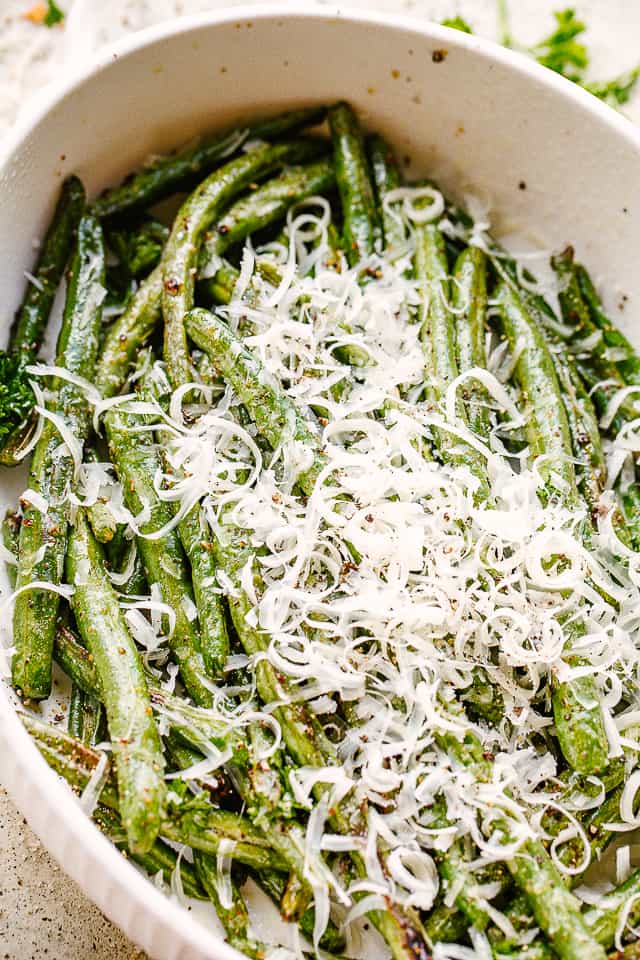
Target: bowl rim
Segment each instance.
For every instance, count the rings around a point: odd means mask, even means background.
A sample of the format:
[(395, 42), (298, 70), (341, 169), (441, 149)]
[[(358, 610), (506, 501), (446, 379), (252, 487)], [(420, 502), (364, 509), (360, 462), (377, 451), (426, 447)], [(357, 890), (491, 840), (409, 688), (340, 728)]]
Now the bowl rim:
[(113, 43), (105, 44), (90, 61), (80, 65), (41, 94), (35, 94), (30, 111), (18, 119), (13, 130), (0, 141), (0, 177), (12, 154), (46, 115), (52, 109), (86, 81), (111, 66), (117, 61), (159, 41), (214, 25), (219, 25), (240, 20), (296, 19), (339, 20), (346, 22), (380, 26), (395, 30), (410, 31), (422, 36), (444, 41), (449, 45), (478, 54), (486, 59), (498, 62), (573, 101), (577, 107), (595, 116), (633, 144), (640, 147), (640, 128), (622, 114), (577, 84), (525, 55), (489, 39), (442, 25), (427, 19), (383, 11), (345, 7), (338, 4), (325, 5), (317, 0), (276, 0), (257, 4), (243, 4), (219, 10), (172, 18), (122, 37)]
[[(242, 5), (167, 20), (129, 35), (101, 48), (98, 54), (33, 99), (31, 109), (19, 118), (13, 129), (0, 143), (0, 181), (15, 153), (51, 111), (78, 88), (103, 71), (142, 49), (177, 36), (239, 21), (290, 20), (342, 21), (350, 24), (379, 27), (414, 35), (422, 41), (435, 41), (500, 64), (573, 103), (579, 111), (591, 115), (640, 152), (640, 130), (629, 120), (572, 82), (518, 53), (493, 41), (408, 15), (307, 2), (279, 0), (258, 5)], [(238, 960), (242, 956), (219, 935), (205, 927), (182, 907), (152, 885), (84, 815), (77, 816), (77, 803), (66, 786), (46, 763), (23, 726), (3, 682), (0, 682), (0, 725), (5, 742), (12, 741), (16, 767), (29, 777), (30, 785), (49, 809), (64, 820), (69, 839), (66, 849), (76, 842), (90, 858), (92, 870), (100, 869), (113, 888), (126, 889), (131, 906), (143, 911), (149, 920), (156, 921), (163, 930), (171, 929), (176, 947), (196, 949), (203, 956), (215, 956), (223, 960)], [(94, 890), (84, 891), (117, 925), (121, 922), (116, 910), (110, 912), (108, 892), (104, 886), (102, 898)], [(64, 871), (81, 882), (84, 869), (74, 870), (72, 864), (60, 862)], [(34, 827), (45, 847), (49, 847), (46, 830)]]

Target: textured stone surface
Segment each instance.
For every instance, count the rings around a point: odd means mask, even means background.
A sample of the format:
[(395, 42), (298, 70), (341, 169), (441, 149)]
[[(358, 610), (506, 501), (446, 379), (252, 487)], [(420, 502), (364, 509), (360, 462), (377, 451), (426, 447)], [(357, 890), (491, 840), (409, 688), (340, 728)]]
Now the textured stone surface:
[[(144, 957), (83, 895), (48, 856), (4, 792), (0, 788), (0, 960), (86, 960), (131, 960)], [(637, 63), (640, 32), (640, 9), (635, 0), (579, 0), (574, 4), (590, 25), (588, 41), (593, 54), (593, 75), (606, 78)], [(90, 55), (90, 48), (102, 37), (112, 38), (132, 28), (147, 25), (176, 12), (189, 12), (224, 6), (219, 0), (148, 0), (144, 4), (127, 0), (109, 0), (107, 28), (97, 24), (92, 36), (78, 27), (74, 35), (83, 37), (84, 55)], [(495, 38), (495, 0), (354, 0), (344, 6), (371, 7), (439, 20), (457, 14), (465, 16), (479, 33)], [(18, 73), (15, 63), (24, 63), (21, 50), (7, 51), (0, 21), (0, 86), (12, 81), (16, 84), (15, 101), (25, 110), (24, 99), (29, 90), (36, 89), (60, 68), (57, 56), (69, 40), (61, 31), (46, 38), (51, 41), (53, 55), (39, 53), (40, 67)], [(551, 11), (569, 5), (561, 0), (511, 0), (513, 31), (523, 43), (532, 42), (551, 29)], [(21, 15), (30, 5), (29, 0), (0, 0), (1, 17)], [(625, 113), (640, 123), (640, 96), (636, 95)], [(0, 129), (12, 120), (13, 104), (0, 113)], [(92, 4), (76, 2), (75, 7), (90, 11)], [(68, 10), (72, 0), (60, 0), (60, 5)]]
[(143, 960), (145, 956), (125, 938), (82, 893), (49, 856), (17, 811), (4, 791), (0, 789), (0, 960), (83, 960), (90, 957), (96, 960)]

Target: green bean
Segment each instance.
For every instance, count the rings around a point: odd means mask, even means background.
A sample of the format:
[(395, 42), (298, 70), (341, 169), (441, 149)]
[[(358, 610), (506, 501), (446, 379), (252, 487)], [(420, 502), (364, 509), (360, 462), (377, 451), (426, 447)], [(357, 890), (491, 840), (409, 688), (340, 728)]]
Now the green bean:
[[(450, 289), (449, 274), (443, 235), (436, 225), (428, 223), (417, 228), (415, 238), (414, 269), (416, 277), (423, 286), (421, 306), (419, 312), (420, 333), (425, 360), (425, 395), (428, 402), (436, 407), (444, 398), (448, 386), (454, 381), (458, 374), (455, 352), (455, 340), (453, 320), (449, 309)], [(456, 437), (452, 443), (444, 428), (437, 428), (435, 432), (436, 445), (443, 460), (457, 466), (468, 465), (478, 485), (476, 496), (477, 500), (488, 500), (489, 494), (485, 462), (474, 448)], [(457, 404), (457, 413), (462, 423), (466, 425), (466, 413), (463, 402), (459, 400)]]
[(287, 870), (287, 862), (273, 845), (271, 836), (266, 835), (247, 818), (230, 812), (214, 808), (209, 802), (196, 799), (171, 805), (170, 815), (163, 824), (162, 833), (167, 839), (188, 844), (195, 850), (214, 855), (225, 850), (223, 841), (231, 841), (234, 845), (231, 854), (235, 860), (257, 870)]
[[(477, 891), (478, 879), (468, 866), (468, 856), (461, 841), (454, 841), (447, 851), (439, 856), (437, 860), (442, 883), (442, 891), (445, 895), (448, 890), (452, 888), (456, 890), (455, 902), (456, 906), (464, 915), (469, 923), (479, 930), (484, 930), (490, 924), (490, 917), (486, 908), (486, 901)], [(503, 885), (507, 882), (504, 873), (500, 871), (500, 866), (496, 865), (498, 869), (491, 878), (491, 882), (501, 881)]]
[(539, 941), (535, 941), (525, 946), (519, 946), (515, 948), (497, 943), (492, 949), (492, 954), (493, 960), (553, 960), (557, 956), (556, 952), (544, 943)]
[(599, 501), (606, 485), (606, 466), (597, 416), (590, 397), (570, 356), (564, 356), (556, 361), (556, 370), (562, 391), (565, 410), (571, 434), (574, 458), (582, 471), (577, 483), (591, 512), (592, 518), (596, 516)]
[[(557, 736), (563, 755), (573, 770), (586, 774), (597, 773), (605, 768), (608, 758), (609, 750), (596, 683), (593, 675), (585, 675), (566, 682), (553, 684), (552, 704)], [(581, 661), (575, 657), (568, 657), (568, 662), (574, 666), (579, 665)], [(576, 636), (577, 627), (569, 624), (568, 632)]]
[[(300, 883), (299, 878), (292, 872), (287, 879), (282, 873), (264, 871), (255, 874), (256, 881), (272, 900), (275, 905), (281, 912), (283, 919), (288, 920), (288, 914), (282, 905), (289, 883), (300, 889), (307, 889), (305, 885)], [(341, 953), (345, 948), (345, 937), (330, 919), (320, 941), (320, 947), (334, 955)], [(312, 941), (315, 922), (315, 908), (309, 903), (297, 920), (303, 934)]]
[[(223, 258), (221, 264), (212, 278), (200, 280), (198, 285), (199, 291), (205, 301), (210, 304), (227, 304), (232, 300), (236, 283), (239, 277), (239, 271)], [(274, 287), (278, 286), (282, 278), (279, 270), (275, 265), (265, 258), (256, 258), (255, 271), (266, 281)]]
[(161, 264), (163, 280), (162, 309), (164, 320), (164, 357), (169, 378), (175, 388), (193, 379), (184, 326), (184, 316), (194, 305), (194, 294), (200, 243), (208, 226), (217, 220), (226, 205), (257, 178), (285, 164), (313, 158), (323, 149), (320, 141), (301, 140), (258, 148), (225, 165), (202, 182), (183, 204), (176, 216)]
[(146, 681), (135, 645), (130, 635), (116, 594), (108, 579), (100, 549), (91, 532), (85, 515), (79, 510), (70, 539), (67, 561), (67, 576), (75, 588), (71, 603), (81, 635), (94, 659), (107, 718), (117, 772), (120, 810), (130, 849), (134, 852), (145, 852), (150, 849), (159, 831), (165, 804), (164, 762), (160, 738), (154, 722)]
[(235, 879), (229, 876), (229, 900), (223, 897), (220, 891), (217, 873), (217, 864), (209, 855), (196, 851), (194, 855), (194, 863), (199, 879), (216, 909), (217, 914), (223, 925), (228, 943), (243, 954), (258, 960), (262, 960), (266, 952), (264, 946), (256, 943), (250, 932), (250, 920), (247, 908)]
[(250, 235), (284, 218), (292, 206), (308, 197), (326, 193), (332, 189), (335, 183), (335, 177), (331, 164), (323, 159), (314, 164), (290, 167), (237, 201), (218, 221), (211, 232), (206, 235), (201, 254), (201, 266), (212, 261), (216, 263), (224, 252)]
[[(157, 679), (150, 674), (146, 676), (153, 708), (162, 714), (170, 716), (172, 730), (194, 749), (198, 750), (211, 739), (221, 743), (230, 739), (228, 728), (208, 711), (192, 706), (183, 699), (169, 694), (157, 685)], [(55, 651), (56, 660), (68, 676), (86, 693), (101, 701), (102, 695), (100, 681), (92, 655), (79, 642), (70, 628), (61, 623), (56, 636)]]
[(31, 360), (38, 354), (57, 288), (69, 259), (75, 234), (78, 228), (85, 204), (85, 194), (83, 185), (77, 177), (73, 175), (64, 180), (51, 223), (40, 247), (37, 261), (33, 271), (35, 282), (29, 280), (24, 300), (19, 310), (11, 333), (10, 350), (21, 354)]
[[(58, 422), (47, 420), (35, 449), (29, 476), (29, 487), (45, 499), (47, 506), (44, 512), (30, 504), (25, 506), (23, 523), (21, 527), (17, 587), (26, 588), (16, 599), (13, 622), (15, 651), (12, 666), (13, 685), (27, 698), (45, 699), (51, 691), (52, 650), (60, 596), (47, 588), (29, 589), (29, 584), (36, 581), (57, 586), (61, 583), (66, 549), (69, 505), (66, 492), (76, 470), (72, 452), (66, 444), (62, 446), (57, 423), (62, 423), (81, 445), (90, 426), (87, 405), (82, 391), (72, 383), (56, 378), (53, 383), (54, 397), (52, 411)], [(74, 375), (91, 379), (94, 369), (101, 319), (101, 304), (104, 293), (104, 255), (101, 226), (92, 216), (85, 215), (79, 224), (77, 248), (73, 262), (61, 331), (58, 339), (56, 363)]]
[[(501, 283), (494, 295), (501, 309), (502, 322), (513, 349), (519, 352), (514, 374), (527, 403), (526, 430), (529, 446), (544, 484), (544, 497), (559, 499), (571, 509), (576, 510), (580, 504), (572, 458), (571, 436), (554, 363), (541, 331), (532, 321), (523, 302), (508, 284)], [(606, 766), (609, 750), (594, 676), (584, 676), (566, 683), (556, 684), (553, 693), (553, 707), (557, 735), (563, 754), (572, 768), (584, 773), (597, 772)], [(574, 624), (571, 629), (575, 637), (582, 628)]]
[(6, 510), (2, 522), (2, 542), (5, 549), (14, 559), (5, 558), (5, 569), (11, 588), (15, 587), (18, 558), (21, 518), (17, 511)]
[(640, 490), (636, 484), (633, 484), (622, 493), (622, 501), (626, 523), (634, 550), (640, 550)]
[(154, 331), (161, 317), (162, 277), (161, 267), (157, 267), (141, 284), (124, 311), (109, 329), (102, 346), (97, 366), (95, 384), (105, 397), (110, 397), (119, 393), (139, 352)]
[(0, 465), (15, 466), (21, 461), (24, 448), (35, 428), (33, 409), (35, 398), (26, 369), (27, 364), (34, 361), (39, 351), (56, 292), (71, 251), (75, 234), (85, 206), (84, 187), (77, 177), (71, 175), (63, 184), (49, 228), (40, 249), (22, 304), (17, 313), (11, 332), (8, 352), (0, 351)]
[[(135, 555), (130, 574), (124, 583), (117, 583), (117, 592), (122, 596), (141, 596), (149, 593), (149, 587), (143, 562), (135, 540), (130, 542), (128, 551), (135, 551)], [(118, 574), (123, 574), (129, 565), (130, 552), (129, 552), (117, 568)]]
[(92, 746), (99, 742), (101, 737), (103, 714), (102, 705), (99, 700), (87, 693), (79, 686), (73, 683), (70, 700), (68, 715), (68, 730), (69, 734)]
[[(263, 836), (246, 819), (210, 808), (207, 812), (200, 801), (194, 800), (184, 805), (185, 811), (177, 815), (177, 821), (184, 824), (184, 833), (177, 829), (174, 820), (165, 820), (160, 829), (177, 842), (189, 844), (191, 840), (206, 850), (220, 849), (220, 843), (225, 838), (234, 842), (233, 856), (243, 862), (267, 864), (268, 869), (273, 869), (272, 861), (282, 867), (281, 861), (271, 856)], [(56, 729), (25, 715), (23, 722), (36, 741), (38, 748), (52, 768), (78, 792), (84, 790), (101, 757), (100, 753)], [(121, 827), (120, 803), (113, 778), (108, 776), (100, 794), (96, 820), (110, 835), (119, 830), (118, 836), (124, 841), (125, 835)], [(177, 857), (162, 841), (156, 840), (147, 851), (130, 850), (133, 859), (151, 872), (161, 869), (168, 880), (177, 864)], [(187, 895), (202, 897), (196, 878), (188, 863), (183, 861), (181, 872)], [(192, 808), (199, 806), (203, 808), (199, 818)]]
[(239, 271), (228, 262), (223, 260), (221, 265), (216, 272), (213, 277), (200, 280), (198, 286), (199, 299), (207, 305), (216, 304), (228, 304), (233, 297), (234, 289), (239, 276)]
[(56, 661), (77, 687), (87, 694), (101, 700), (102, 694), (99, 678), (93, 656), (88, 650), (79, 643), (73, 632), (66, 624), (59, 621), (55, 637), (54, 654)]
[(80, 740), (84, 740), (84, 701), (85, 695), (83, 690), (78, 686), (73, 684), (70, 697), (67, 722), (67, 727), (69, 735)]
[(87, 507), (87, 515), (94, 535), (97, 541), (104, 545), (112, 542), (117, 533), (118, 525), (109, 507), (108, 502), (105, 498), (98, 498), (94, 503)]
[(616, 951), (613, 953), (609, 954), (608, 960), (639, 960), (640, 956), (640, 941), (629, 944), (624, 947), (622, 951)]
[[(593, 372), (587, 370), (583, 362), (571, 353), (566, 342), (550, 329), (543, 329), (544, 336), (552, 355), (563, 397), (563, 401), (571, 436), (574, 460), (580, 469), (576, 476), (579, 492), (589, 512), (593, 526), (597, 526), (601, 497), (606, 485), (606, 465), (596, 405), (600, 413), (604, 413), (610, 401), (610, 390), (602, 386)], [(565, 320), (569, 323), (574, 313), (584, 316), (586, 308), (582, 302), (576, 283), (572, 280), (571, 285), (574, 289), (570, 297), (563, 300)], [(625, 546), (631, 546), (631, 537), (623, 514), (617, 506), (612, 513), (612, 520), (617, 536)], [(543, 312), (551, 310), (541, 297), (533, 297), (527, 293), (528, 300), (533, 304), (533, 316), (543, 317)], [(622, 417), (632, 416), (630, 401), (622, 403)], [(587, 526), (583, 531), (584, 542), (589, 544), (591, 540), (591, 528)], [(614, 430), (619, 430), (623, 422), (618, 414), (614, 419)], [(617, 372), (610, 363), (609, 367), (618, 378)]]
[(448, 907), (443, 903), (439, 903), (425, 920), (425, 929), (429, 942), (433, 944), (440, 942), (456, 942), (463, 939), (469, 927), (469, 922), (464, 913), (455, 906)]
[(574, 255), (573, 248), (567, 247), (563, 252), (551, 258), (551, 265), (555, 272), (559, 283), (558, 297), (563, 319), (572, 329), (571, 338), (582, 339), (593, 334), (595, 328), (592, 323), (586, 303), (584, 302), (574, 267)]
[(421, 308), (421, 338), (426, 359), (426, 369), (431, 381), (427, 389), (433, 398), (442, 399), (448, 385), (455, 379), (458, 373), (455, 357), (454, 329), (448, 306), (450, 297), (449, 274), (443, 236), (435, 224), (425, 224), (416, 232), (415, 271), (417, 279), (425, 284), (427, 289), (423, 291), (423, 302)]
[(392, 209), (385, 197), (393, 190), (401, 186), (402, 179), (396, 158), (389, 144), (379, 134), (372, 134), (366, 138), (367, 151), (378, 205), (378, 217), (382, 225), (383, 240), (385, 250), (397, 255), (406, 245), (404, 226), (398, 211), (398, 204)]
[[(592, 379), (599, 387), (591, 392), (600, 416), (604, 415), (612, 397), (626, 382), (617, 364), (610, 358), (610, 348), (619, 353), (622, 346), (623, 362), (630, 377), (629, 383), (640, 383), (640, 359), (636, 360), (629, 342), (608, 323), (601, 331), (593, 319), (593, 314), (583, 296), (573, 257), (573, 250), (569, 247), (561, 254), (551, 259), (560, 283), (559, 299), (564, 320), (570, 330), (569, 345), (574, 352), (588, 354), (580, 360), (580, 370), (587, 368), (592, 371)], [(634, 419), (637, 415), (634, 399), (625, 397), (620, 406), (619, 415), (623, 421)], [(585, 341), (589, 344), (588, 351), (581, 346)], [(619, 429), (619, 418), (616, 419), (614, 430)], [(601, 323), (606, 322), (600, 317)]]
[(165, 243), (169, 235), (169, 229), (163, 224), (151, 218), (146, 218), (133, 228), (119, 227), (107, 232), (107, 243), (119, 259), (121, 269), (125, 270), (129, 277), (139, 278), (146, 275), (159, 263)]
[[(474, 368), (486, 368), (484, 337), (487, 301), (486, 280), (486, 256), (478, 247), (471, 247), (463, 251), (456, 261), (452, 285), (452, 302), (454, 310), (456, 351), (459, 373), (466, 373)], [(471, 430), (484, 440), (488, 440), (491, 428), (488, 403), (489, 399), (487, 392), (478, 381), (469, 380), (461, 390)]]
[(294, 922), (299, 923), (302, 916), (313, 899), (313, 893), (309, 885), (304, 883), (292, 872), (288, 878), (280, 899), (280, 910), (282, 918), (287, 922)]
[(160, 537), (149, 538), (174, 520), (174, 509), (171, 504), (159, 498), (155, 486), (155, 477), (161, 470), (161, 461), (151, 433), (146, 428), (145, 416), (128, 412), (123, 405), (107, 411), (105, 422), (110, 452), (123, 488), (125, 503), (134, 516), (146, 508), (149, 512), (149, 519), (140, 524), (140, 534), (137, 543), (149, 584), (158, 584), (163, 601), (173, 609), (175, 614), (175, 626), (167, 641), (179, 666), (182, 679), (195, 702), (208, 707), (212, 701), (201, 651), (200, 640), (195, 624), (188, 616), (193, 603), (193, 596), (184, 555), (177, 529), (167, 529)]
[[(563, 342), (570, 338), (573, 325), (571, 319), (572, 311), (565, 313), (564, 319), (569, 327), (560, 327), (557, 317), (552, 309), (542, 296), (530, 292), (520, 287), (515, 261), (510, 260), (502, 250), (498, 255), (490, 255), (492, 265), (498, 276), (514, 293), (523, 303), (527, 311), (539, 324), (546, 337), (550, 339), (556, 352), (560, 349), (562, 356), (568, 355), (570, 345)], [(591, 354), (585, 356), (583, 352), (573, 352), (573, 358), (576, 370), (588, 391), (599, 417), (604, 415), (611, 399), (624, 383), (617, 367), (602, 352), (598, 357)], [(634, 403), (628, 398), (621, 403), (619, 411), (620, 415), (616, 417), (607, 432), (617, 432), (622, 424), (621, 415), (626, 420), (634, 419), (636, 415)], [(580, 307), (581, 321), (589, 322), (586, 313), (586, 309), (583, 303)], [(580, 347), (579, 341), (572, 346)]]
[[(193, 591), (200, 629), (199, 642), (205, 668), (210, 678), (219, 678), (223, 674), (229, 650), (229, 641), (224, 604), (219, 591), (217, 572), (210, 535), (199, 504), (195, 505), (180, 521), (177, 527), (181, 543), (190, 565)], [(163, 397), (153, 374), (153, 367), (149, 366), (140, 381), (141, 392), (163, 406)], [(156, 434), (161, 446), (166, 449), (172, 438), (159, 427)], [(171, 465), (167, 463), (167, 473), (175, 473)]]
[[(614, 326), (605, 313), (594, 286), (585, 268), (574, 261), (574, 250), (568, 246), (562, 253), (552, 258), (552, 263), (560, 282), (559, 298), (564, 319), (573, 329), (572, 339), (580, 340), (588, 338), (593, 340), (589, 348), (591, 355), (613, 369), (614, 364), (620, 368), (620, 372), (626, 383), (640, 383), (640, 360), (627, 338)], [(618, 355), (614, 361), (610, 355), (611, 351)], [(596, 337), (600, 330), (600, 339)]]
[(202, 521), (200, 508), (197, 504), (179, 524), (180, 538), (191, 567), (194, 596), (200, 624), (202, 656), (207, 673), (212, 677), (222, 677), (229, 652), (229, 640), (223, 603), (220, 595), (216, 577), (217, 570), (208, 526)]
[[(272, 711), (281, 726), (283, 739), (297, 764), (304, 766), (319, 766), (333, 762), (335, 755), (333, 747), (327, 740), (318, 724), (303, 705), (292, 702), (284, 681), (265, 658), (258, 658), (255, 667), (256, 686), (261, 699), (267, 705), (284, 700), (290, 701)], [(247, 654), (254, 656), (265, 651), (268, 639), (248, 623), (251, 604), (241, 585), (240, 576), (248, 558), (246, 542), (241, 531), (231, 529), (225, 542), (216, 541), (216, 556), (220, 567), (234, 585), (234, 595), (228, 598), (231, 616), (238, 636)], [(405, 910), (389, 905), (387, 909), (371, 911), (367, 914), (387, 942), (396, 960), (407, 960), (407, 956), (413, 954), (421, 960), (426, 960), (426, 952), (420, 920), (411, 910)], [(350, 804), (348, 800), (343, 800), (341, 806), (331, 812), (330, 822), (339, 833), (351, 833), (358, 828), (361, 811)], [(354, 873), (360, 877), (366, 876), (366, 866), (360, 856), (354, 853), (351, 858)], [(290, 864), (300, 879), (305, 880), (305, 874), (289, 852)], [(315, 794), (321, 795), (326, 788), (318, 787)], [(270, 838), (274, 843), (276, 835), (269, 833)]]
[[(545, 933), (561, 960), (577, 960), (588, 957), (594, 960), (602, 960), (604, 953), (599, 945), (590, 935), (580, 912), (579, 904), (565, 886), (561, 876), (539, 840), (525, 840), (516, 854), (505, 862), (516, 884), (527, 898), (536, 923)], [(483, 751), (482, 741), (469, 728), (461, 740), (453, 733), (436, 733), (436, 740), (456, 764), (470, 768), (479, 780), (490, 782), (492, 778), (492, 768)], [(498, 819), (493, 822), (493, 829), (508, 842), (510, 835), (507, 821)], [(446, 709), (453, 715), (462, 715), (461, 706), (447, 702)]]
[(242, 403), (247, 409), (258, 430), (274, 449), (289, 441), (295, 441), (306, 446), (314, 462), (298, 475), (296, 482), (306, 495), (310, 496), (323, 465), (319, 439), (273, 377), (267, 373), (261, 363), (218, 317), (201, 309), (196, 309), (187, 314), (185, 321), (186, 330), (196, 345), (207, 353), (217, 371), (232, 388)]
[(503, 325), (513, 349), (518, 357), (514, 373), (527, 404), (526, 419), (526, 433), (531, 452), (544, 483), (546, 497), (557, 497), (570, 508), (575, 509), (579, 503), (572, 457), (571, 437), (553, 359), (545, 343), (542, 333), (533, 322), (519, 296), (505, 284), (500, 284), (494, 296), (500, 306)]
[(460, 698), (464, 704), (466, 711), (473, 720), (482, 720), (492, 725), (497, 726), (505, 714), (504, 699), (502, 692), (496, 685), (492, 684), (486, 672), (480, 666), (473, 669), (472, 682), (463, 692)]
[(373, 252), (376, 239), (379, 233), (374, 193), (368, 169), (362, 133), (353, 110), (347, 103), (341, 102), (330, 108), (328, 115), (333, 144), (335, 173), (343, 211), (343, 243), (349, 265), (354, 266)]
[(119, 817), (109, 808), (99, 804), (93, 814), (93, 818), (100, 828), (116, 845), (123, 853), (141, 867), (153, 879), (160, 871), (166, 884), (171, 884), (175, 873), (179, 869), (180, 879), (184, 893), (189, 897), (206, 901), (208, 897), (201, 884), (193, 865), (183, 857), (180, 857), (169, 845), (158, 839), (147, 853), (131, 853), (127, 847)]
[(640, 870), (635, 870), (625, 881), (610, 892), (606, 893), (599, 905), (588, 910), (585, 915), (585, 921), (591, 933), (606, 949), (613, 946), (616, 934), (623, 910), (633, 901), (629, 908), (626, 923), (631, 927), (635, 926), (640, 919)]
[(209, 135), (177, 152), (157, 159), (126, 180), (119, 186), (108, 190), (93, 203), (93, 210), (98, 217), (111, 217), (135, 210), (146, 208), (197, 180), (215, 168), (221, 161), (237, 152), (247, 140), (263, 138), (269, 140), (321, 122), (325, 114), (325, 109), (321, 107), (292, 111), (264, 120), (249, 123), (243, 128)]
[[(86, 508), (93, 534), (98, 542), (104, 544), (111, 543), (118, 532), (118, 524), (109, 506), (108, 499), (99, 497), (95, 502)], [(91, 448), (85, 451), (85, 462), (92, 463), (100, 462), (99, 456), (95, 450)]]
[[(575, 322), (577, 332), (586, 337), (592, 337), (600, 330), (603, 338), (598, 351), (603, 357), (598, 373), (603, 376), (614, 374), (613, 361), (609, 359), (609, 353), (617, 354), (615, 365), (620, 371), (620, 381), (615, 388), (640, 383), (640, 359), (627, 339), (612, 323), (605, 313), (592, 281), (584, 267), (574, 262), (572, 249), (568, 248), (561, 256), (554, 259), (554, 265), (564, 284), (562, 295), (566, 320)], [(624, 523), (618, 523), (618, 535), (636, 550), (640, 544), (640, 537), (636, 529), (638, 522), (637, 506), (640, 502), (635, 485), (631, 487), (621, 495), (624, 511)], [(637, 415), (633, 401), (624, 401), (611, 427), (612, 432), (617, 432), (625, 420), (634, 419)], [(610, 399), (609, 391), (600, 386), (593, 389), (596, 385), (592, 379), (589, 384), (603, 414)], [(594, 449), (593, 430), (589, 430), (589, 449)], [(613, 376), (615, 386), (617, 376)]]
[(574, 269), (581, 294), (588, 307), (591, 320), (603, 333), (603, 339), (606, 347), (622, 355), (616, 362), (626, 383), (633, 384), (640, 383), (640, 358), (630, 342), (624, 335), (613, 323), (605, 312), (594, 285), (585, 267), (580, 264), (575, 264)]
[(180, 771), (185, 770), (199, 762), (203, 759), (203, 754), (184, 744), (180, 737), (171, 731), (164, 737), (165, 751), (168, 756), (175, 771)]
[[(53, 727), (38, 720), (31, 715), (24, 713), (21, 717), (22, 723), (33, 738), (48, 764), (67, 782), (76, 793), (81, 793), (87, 785), (102, 756), (100, 752), (69, 735), (57, 727)], [(107, 768), (107, 777), (100, 793), (100, 802), (113, 810), (118, 811), (118, 795), (115, 781)]]
[(581, 914), (579, 905), (571, 893), (565, 888), (560, 875), (539, 842), (527, 841), (520, 852), (508, 861), (508, 866), (517, 884), (526, 895), (537, 925), (545, 932), (558, 956), (564, 960), (604, 960), (605, 952), (591, 934)]

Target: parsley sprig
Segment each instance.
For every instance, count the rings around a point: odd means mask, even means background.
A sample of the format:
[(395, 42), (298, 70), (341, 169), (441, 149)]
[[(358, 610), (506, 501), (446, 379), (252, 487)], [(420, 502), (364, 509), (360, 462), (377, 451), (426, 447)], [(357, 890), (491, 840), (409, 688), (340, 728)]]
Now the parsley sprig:
[[(507, 0), (497, 0), (500, 41), (503, 45), (514, 48), (535, 58), (539, 63), (579, 85), (613, 107), (620, 107), (628, 102), (640, 78), (640, 66), (607, 81), (588, 81), (586, 75), (590, 62), (590, 55), (587, 47), (581, 38), (586, 30), (586, 25), (578, 16), (574, 7), (554, 12), (555, 26), (552, 32), (531, 47), (523, 47), (514, 41), (509, 24)], [(460, 16), (441, 21), (443, 25), (452, 27), (473, 34), (473, 28)]]
[(441, 21), (441, 25), (450, 27), (469, 34), (473, 34), (473, 30), (468, 22), (458, 15), (452, 18), (446, 18)]

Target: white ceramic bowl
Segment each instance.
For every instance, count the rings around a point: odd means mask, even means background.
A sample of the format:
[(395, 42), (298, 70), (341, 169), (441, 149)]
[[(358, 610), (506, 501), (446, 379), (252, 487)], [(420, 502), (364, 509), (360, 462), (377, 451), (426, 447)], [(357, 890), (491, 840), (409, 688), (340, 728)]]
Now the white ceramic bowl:
[[(328, 8), (299, 8), (283, 2), (178, 21), (135, 36), (99, 58), (86, 74), (60, 88), (13, 136), (0, 166), (0, 336), (6, 337), (33, 255), (32, 240), (42, 234), (63, 176), (77, 171), (92, 193), (115, 181), (151, 153), (170, 147), (198, 132), (260, 113), (347, 97), (366, 121), (389, 137), (401, 155), (410, 158), (410, 173), (434, 175), (455, 192), (468, 187), (490, 200), (500, 229), (526, 225), (532, 239), (550, 248), (574, 241), (580, 256), (606, 284), (609, 305), (625, 304), (620, 319), (640, 343), (634, 324), (640, 310), (640, 135), (628, 122), (570, 83), (493, 44), (424, 22)], [(156, 960), (231, 958), (238, 954), (150, 885), (83, 816), (64, 785), (51, 773), (26, 735), (0, 682), (0, 777), (33, 828), (67, 872), (113, 921)], [(12, 499), (21, 481), (5, 471), (0, 477), (0, 502)]]

